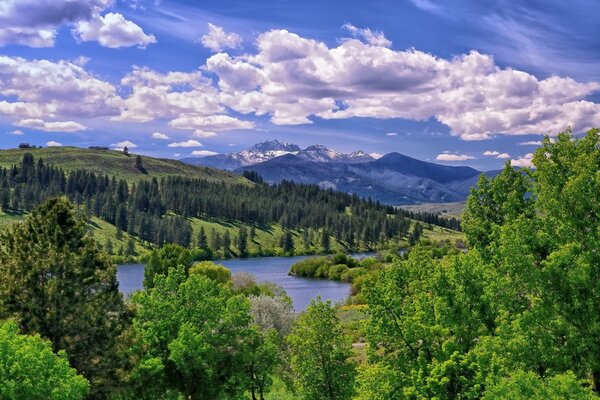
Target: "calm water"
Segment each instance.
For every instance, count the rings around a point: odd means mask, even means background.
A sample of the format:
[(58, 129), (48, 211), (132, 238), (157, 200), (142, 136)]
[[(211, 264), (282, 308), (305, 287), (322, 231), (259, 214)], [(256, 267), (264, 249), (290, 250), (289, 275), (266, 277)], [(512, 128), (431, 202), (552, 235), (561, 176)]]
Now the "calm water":
[[(324, 299), (328, 299), (334, 302), (344, 301), (348, 295), (350, 286), (348, 283), (288, 276), (288, 271), (293, 264), (307, 257), (305, 256), (295, 257), (271, 257), (222, 260), (216, 262), (222, 264), (234, 273), (243, 271), (254, 274), (258, 282), (270, 281), (282, 286), (293, 300), (296, 311), (305, 310), (311, 299), (319, 295)], [(142, 288), (144, 268), (143, 264), (120, 265), (117, 274), (121, 291), (126, 294)], [(373, 254), (356, 254), (352, 256), (360, 259)]]

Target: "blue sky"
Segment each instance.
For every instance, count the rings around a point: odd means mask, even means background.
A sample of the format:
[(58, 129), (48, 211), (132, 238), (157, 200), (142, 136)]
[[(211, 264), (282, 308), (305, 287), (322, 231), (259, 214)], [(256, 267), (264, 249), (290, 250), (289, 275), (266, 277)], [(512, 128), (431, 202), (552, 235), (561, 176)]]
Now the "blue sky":
[(38, 145), (121, 146), (127, 143), (133, 152), (164, 157), (182, 157), (240, 150), (263, 140), (282, 139), (303, 146), (317, 143), (345, 152), (360, 150), (380, 154), (396, 151), (421, 159), (453, 165), (469, 165), (483, 170), (498, 168), (510, 158), (517, 165), (528, 165), (530, 154), (544, 133), (554, 134), (570, 125), (577, 133), (600, 124), (600, 3), (596, 1), (439, 1), (431, 0), (363, 1), (215, 1), (7, 0), (0, 8), (0, 147), (9, 148), (23, 141)]

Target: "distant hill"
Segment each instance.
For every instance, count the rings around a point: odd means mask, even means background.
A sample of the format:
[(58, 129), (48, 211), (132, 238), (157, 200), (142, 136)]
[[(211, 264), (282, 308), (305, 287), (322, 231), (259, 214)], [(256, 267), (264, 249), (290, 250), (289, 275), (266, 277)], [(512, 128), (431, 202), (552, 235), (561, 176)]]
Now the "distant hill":
[(195, 165), (202, 165), (227, 170), (234, 170), (241, 167), (255, 165), (285, 155), (294, 155), (305, 161), (355, 163), (359, 162), (374, 161), (374, 157), (362, 151), (357, 151), (350, 153), (340, 153), (321, 145), (311, 145), (302, 150), (299, 146), (284, 141), (272, 140), (256, 144), (249, 148), (240, 152), (236, 152), (227, 154), (220, 154), (204, 157), (190, 157), (182, 159), (183, 162)]
[[(419, 160), (397, 153), (390, 153), (378, 159), (359, 163), (317, 162), (304, 160), (297, 155), (287, 154), (255, 165), (238, 168), (235, 172), (242, 173), (247, 170), (254, 170), (268, 182), (279, 182), (283, 180), (292, 180), (299, 183), (317, 184), (322, 187), (356, 194), (365, 198), (370, 197), (386, 204), (397, 205), (425, 203), (440, 203), (464, 201), (468, 195), (470, 187), (474, 185), (482, 172), (463, 166), (446, 166)], [(491, 171), (492, 177), (498, 171)]]
[(126, 155), (119, 151), (107, 150), (96, 150), (73, 147), (48, 147), (44, 148), (14, 149), (0, 150), (0, 167), (10, 167), (21, 162), (24, 153), (30, 152), (37, 159), (42, 158), (46, 163), (54, 165), (68, 171), (80, 169), (85, 169), (99, 173), (117, 176), (132, 182), (151, 177), (159, 178), (172, 175), (201, 178), (210, 181), (215, 181), (229, 183), (250, 183), (245, 178), (228, 172), (211, 168), (190, 165), (177, 160), (155, 158), (146, 156), (142, 156), (143, 165), (147, 175), (136, 167), (136, 154)]

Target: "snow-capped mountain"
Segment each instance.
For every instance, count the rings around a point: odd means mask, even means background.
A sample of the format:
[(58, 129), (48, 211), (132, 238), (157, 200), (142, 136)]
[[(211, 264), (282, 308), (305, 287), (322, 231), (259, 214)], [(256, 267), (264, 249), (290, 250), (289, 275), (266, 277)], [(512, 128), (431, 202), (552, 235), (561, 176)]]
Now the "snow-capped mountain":
[(182, 159), (182, 161), (190, 164), (201, 165), (228, 170), (234, 170), (241, 167), (255, 165), (287, 154), (291, 154), (296, 156), (303, 160), (317, 162), (331, 162), (354, 163), (372, 161), (376, 158), (362, 151), (357, 151), (350, 153), (340, 153), (321, 145), (311, 145), (302, 150), (298, 145), (276, 140), (271, 140), (260, 143), (240, 152), (236, 152), (227, 154), (221, 154), (205, 157), (195, 157)]

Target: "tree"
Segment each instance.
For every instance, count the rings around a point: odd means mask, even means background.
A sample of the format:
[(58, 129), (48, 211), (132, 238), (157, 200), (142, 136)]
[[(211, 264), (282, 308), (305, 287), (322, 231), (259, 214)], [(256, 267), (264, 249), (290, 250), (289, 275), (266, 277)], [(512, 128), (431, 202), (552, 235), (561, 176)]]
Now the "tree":
[(152, 288), (154, 285), (154, 281), (155, 275), (160, 274), (164, 275), (168, 274), (170, 268), (182, 265), (186, 275), (193, 262), (191, 254), (189, 250), (178, 245), (172, 244), (168, 244), (158, 249), (153, 250), (144, 269), (144, 288)]
[(511, 377), (502, 380), (488, 389), (483, 396), (483, 400), (501, 400), (505, 399), (520, 400), (563, 400), (567, 399), (578, 400), (597, 400), (598, 398), (591, 390), (583, 385), (572, 372), (553, 376), (543, 379), (533, 372), (528, 372), (518, 371), (513, 373)]
[(124, 146), (122, 150), (122, 153), (125, 155), (129, 156), (129, 151), (127, 146)]
[(145, 167), (144, 166), (143, 161), (141, 155), (137, 155), (136, 158), (135, 166), (137, 170), (139, 170), (141, 173), (146, 174), (148, 173)]
[(246, 228), (242, 226), (239, 230), (237, 238), (237, 246), (239, 253), (239, 257), (243, 258), (248, 256), (248, 234)]
[(323, 253), (328, 254), (331, 252), (331, 246), (329, 233), (328, 231), (324, 229), (322, 233), (321, 240), (321, 245), (323, 252)]
[(323, 302), (319, 299), (313, 300), (305, 312), (299, 316), (292, 332), (287, 339), (290, 346), (292, 370), (295, 378), (295, 383), (301, 395), (307, 400), (319, 400), (323, 399), (332, 400), (351, 399), (354, 391), (355, 364), (349, 360), (352, 354), (350, 342), (344, 335), (334, 309), (329, 301)]
[(58, 354), (53, 353), (51, 343), (37, 335), (21, 335), (16, 324), (11, 322), (0, 322), (0, 398), (8, 400), (75, 400), (85, 398), (89, 388), (89, 383), (70, 366), (65, 352), (60, 350)]
[(15, 224), (0, 235), (0, 317), (14, 317), (25, 333), (40, 333), (42, 337), (49, 339), (54, 351), (65, 350), (72, 366), (91, 380), (93, 395), (101, 397), (116, 379), (110, 364), (118, 359), (114, 352), (117, 339), (126, 321), (126, 314), (116, 277), (116, 267), (100, 250), (96, 242), (87, 235), (84, 221), (76, 217), (73, 206), (64, 198), (56, 198), (47, 201), (30, 214), (23, 223)]
[(284, 232), (280, 239), (280, 246), (284, 254), (293, 255), (294, 251), (294, 242), (292, 233), (289, 231), (285, 231), (287, 232)]
[(204, 227), (200, 227), (200, 229), (198, 235), (197, 242), (198, 248), (206, 250), (208, 247), (208, 243), (207, 238)]
[(230, 246), (231, 248), (231, 239), (230, 235), (229, 230), (226, 230), (223, 236), (223, 257), (228, 259), (231, 255), (231, 251)]
[(191, 273), (187, 279), (184, 267), (170, 268), (167, 275), (155, 275), (154, 287), (134, 294), (132, 301), (138, 310), (133, 325), (138, 344), (134, 352), (138, 358), (137, 366), (130, 378), (130, 384), (138, 398), (164, 398), (167, 392), (181, 393), (188, 399), (224, 399), (239, 398), (246, 388), (241, 382), (245, 381), (244, 361), (247, 337), (251, 337), (249, 303), (243, 296), (233, 295), (225, 285), (200, 274)]

